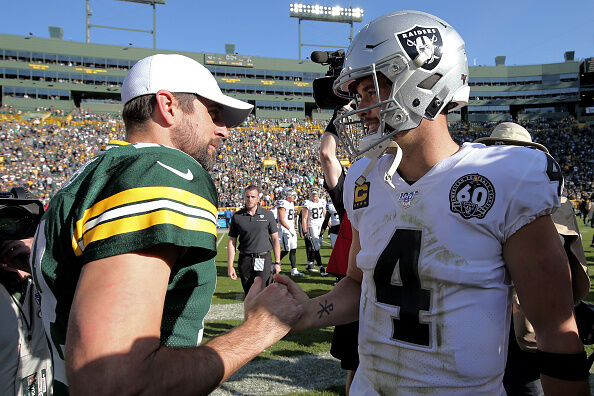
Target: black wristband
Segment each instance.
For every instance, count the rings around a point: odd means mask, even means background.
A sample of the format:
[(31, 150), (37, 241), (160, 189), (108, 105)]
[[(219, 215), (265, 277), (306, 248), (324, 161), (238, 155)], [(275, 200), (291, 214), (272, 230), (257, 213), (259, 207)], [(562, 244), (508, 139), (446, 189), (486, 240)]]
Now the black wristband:
[(537, 350), (536, 353), (540, 373), (555, 378), (570, 381), (582, 381), (587, 379), (589, 375), (589, 366), (586, 353), (584, 352), (572, 354), (552, 353)]
[(272, 265), (280, 265), (280, 262), (273, 262)]

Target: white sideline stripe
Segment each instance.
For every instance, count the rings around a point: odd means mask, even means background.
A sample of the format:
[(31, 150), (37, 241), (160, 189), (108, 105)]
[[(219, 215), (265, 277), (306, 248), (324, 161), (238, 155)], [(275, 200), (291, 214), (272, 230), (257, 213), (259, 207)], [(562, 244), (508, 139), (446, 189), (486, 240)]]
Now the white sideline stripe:
[(220, 236), (219, 237), (216, 244), (217, 248), (218, 248), (219, 245), (223, 238), (224, 234), (222, 233), (218, 235)]

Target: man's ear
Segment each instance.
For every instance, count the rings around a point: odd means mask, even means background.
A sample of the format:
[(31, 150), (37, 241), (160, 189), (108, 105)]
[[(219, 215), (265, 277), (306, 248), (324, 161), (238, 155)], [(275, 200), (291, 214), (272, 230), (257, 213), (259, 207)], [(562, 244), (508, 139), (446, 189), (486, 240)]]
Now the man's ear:
[(156, 105), (153, 114), (155, 121), (164, 126), (169, 126), (174, 125), (175, 121), (174, 120), (175, 116), (177, 116), (177, 112), (181, 111), (177, 104), (177, 100), (170, 91), (164, 90), (159, 90), (156, 94)]

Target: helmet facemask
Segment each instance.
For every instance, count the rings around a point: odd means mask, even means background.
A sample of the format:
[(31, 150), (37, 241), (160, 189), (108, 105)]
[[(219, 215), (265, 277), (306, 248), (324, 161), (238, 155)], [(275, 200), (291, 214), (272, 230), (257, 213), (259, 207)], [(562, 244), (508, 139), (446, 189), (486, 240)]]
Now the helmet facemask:
[[(401, 55), (396, 55), (396, 61), (389, 59), (377, 68), (373, 63), (369, 72), (355, 71), (357, 78), (349, 82), (349, 95), (353, 100), (355, 108), (341, 113), (337, 116), (335, 123), (338, 133), (348, 154), (354, 159), (364, 156), (372, 158), (380, 155), (391, 145), (392, 137), (397, 133), (403, 130), (401, 126), (408, 120), (408, 113), (397, 101), (396, 96), (401, 85), (398, 81), (394, 84), (381, 69), (403, 70)], [(377, 99), (375, 103), (365, 107), (360, 106), (361, 98), (351, 87), (366, 77), (372, 77)], [(368, 112), (376, 108), (379, 108), (379, 127), (371, 133), (368, 126), (364, 125), (364, 120), (360, 118), (359, 114)], [(391, 85), (390, 92), (387, 98), (382, 99), (380, 93), (380, 74), (384, 76), (384, 80)]]

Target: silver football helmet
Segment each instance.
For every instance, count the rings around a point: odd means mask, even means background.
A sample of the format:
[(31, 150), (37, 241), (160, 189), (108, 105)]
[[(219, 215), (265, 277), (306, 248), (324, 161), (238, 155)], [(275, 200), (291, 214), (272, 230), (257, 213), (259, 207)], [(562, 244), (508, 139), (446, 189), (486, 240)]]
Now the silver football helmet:
[[(365, 156), (378, 159), (389, 146), (397, 148), (400, 155), (400, 149), (391, 139), (396, 133), (418, 127), (423, 118), (433, 120), (443, 111), (451, 112), (468, 104), (470, 89), (468, 85), (468, 69), (464, 42), (458, 33), (446, 22), (432, 15), (417, 11), (398, 11), (379, 17), (364, 27), (356, 36), (347, 52), (343, 68), (333, 86), (334, 92), (339, 96), (356, 100), (357, 108), (338, 117), (336, 123), (346, 150), (353, 157)], [(358, 105), (355, 83), (368, 76), (372, 76), (378, 97), (376, 104), (360, 109)], [(380, 107), (380, 127), (375, 131), (368, 131), (354, 115)], [(388, 98), (379, 99), (378, 73), (382, 74), (391, 82), (391, 92)]]
[(292, 196), (297, 196), (297, 194), (296, 192), (293, 188), (289, 187), (284, 187), (280, 193), (280, 199), (286, 199)]

